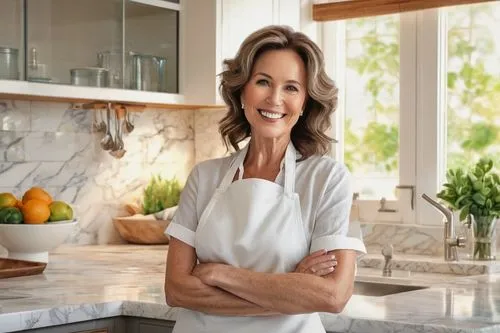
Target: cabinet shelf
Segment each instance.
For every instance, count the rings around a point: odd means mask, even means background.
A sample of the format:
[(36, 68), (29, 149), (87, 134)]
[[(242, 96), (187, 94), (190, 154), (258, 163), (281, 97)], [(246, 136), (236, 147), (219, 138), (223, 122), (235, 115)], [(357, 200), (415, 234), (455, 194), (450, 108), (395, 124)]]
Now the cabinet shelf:
[(179, 3), (174, 3), (162, 0), (129, 0), (129, 2), (133, 2), (150, 6), (173, 10), (180, 11), (181, 7)]
[(19, 99), (26, 100), (49, 101), (83, 103), (97, 101), (107, 101), (121, 103), (136, 103), (150, 107), (181, 110), (184, 109), (224, 109), (225, 105), (206, 105), (190, 104), (182, 94), (175, 94), (108, 88), (86, 87), (66, 85), (60, 85), (20, 81), (0, 80), (0, 99)]

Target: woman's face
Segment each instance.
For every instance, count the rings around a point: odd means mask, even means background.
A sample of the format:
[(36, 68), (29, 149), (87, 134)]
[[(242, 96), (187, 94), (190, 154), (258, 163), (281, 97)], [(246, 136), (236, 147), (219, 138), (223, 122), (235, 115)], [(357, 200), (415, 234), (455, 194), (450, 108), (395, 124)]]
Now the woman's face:
[(304, 107), (307, 94), (307, 78), (305, 65), (300, 57), (295, 51), (286, 49), (267, 51), (260, 55), (254, 65), (250, 79), (244, 87), (241, 98), (244, 105), (244, 113), (250, 124), (253, 137), (258, 136), (265, 138), (279, 138), (289, 136), (293, 127), (296, 123)]

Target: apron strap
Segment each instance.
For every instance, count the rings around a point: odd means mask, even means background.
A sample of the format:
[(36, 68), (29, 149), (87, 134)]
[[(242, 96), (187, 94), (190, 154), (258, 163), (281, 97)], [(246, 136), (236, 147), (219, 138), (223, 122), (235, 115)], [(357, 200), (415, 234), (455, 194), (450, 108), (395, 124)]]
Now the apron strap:
[(244, 167), (243, 163), (241, 163), (238, 169), (238, 180), (242, 180), (243, 179), (244, 171)]
[(291, 141), (290, 141), (287, 148), (285, 155), (285, 163), (284, 170), (285, 168), (284, 183), (284, 190), (285, 194), (290, 195), (294, 193), (295, 180), (296, 162), (296, 151)]
[[(248, 149), (249, 143), (248, 143), (243, 149), (236, 153), (236, 156), (231, 165), (228, 171), (225, 175), (220, 185), (219, 186), (219, 190), (224, 191), (227, 189), (232, 182), (236, 171), (243, 163), (244, 160)], [(239, 175), (239, 179), (242, 179), (242, 172), (240, 172)]]

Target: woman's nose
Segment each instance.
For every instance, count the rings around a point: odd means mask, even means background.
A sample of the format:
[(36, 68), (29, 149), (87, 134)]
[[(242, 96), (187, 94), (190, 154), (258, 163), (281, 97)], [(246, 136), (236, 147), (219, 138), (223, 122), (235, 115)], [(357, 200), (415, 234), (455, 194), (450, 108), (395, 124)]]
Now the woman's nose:
[(271, 105), (276, 106), (280, 106), (282, 103), (283, 102), (281, 93), (279, 89), (273, 89), (267, 98), (267, 102)]

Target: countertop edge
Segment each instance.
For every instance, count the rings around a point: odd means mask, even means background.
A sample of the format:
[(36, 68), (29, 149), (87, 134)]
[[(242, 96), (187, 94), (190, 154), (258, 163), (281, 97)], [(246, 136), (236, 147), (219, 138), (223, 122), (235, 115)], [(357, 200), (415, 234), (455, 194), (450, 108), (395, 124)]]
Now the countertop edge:
[[(120, 316), (129, 316), (152, 319), (175, 321), (181, 308), (172, 308), (165, 304), (150, 302), (125, 300), (121, 301), (100, 302), (92, 304), (66, 305), (21, 312), (5, 313), (0, 313), (0, 332), (3, 333), (61, 325)], [(401, 331), (407, 333), (415, 333), (420, 332), (424, 329), (430, 329), (434, 332), (459, 333), (480, 333), (498, 332), (500, 324), (494, 324), (488, 327), (476, 328), (450, 327), (442, 324), (424, 323), (407, 323), (399, 321), (395, 321), (364, 318), (354, 318), (341, 314), (320, 313), (321, 319), (326, 330), (338, 332), (374, 332)]]

